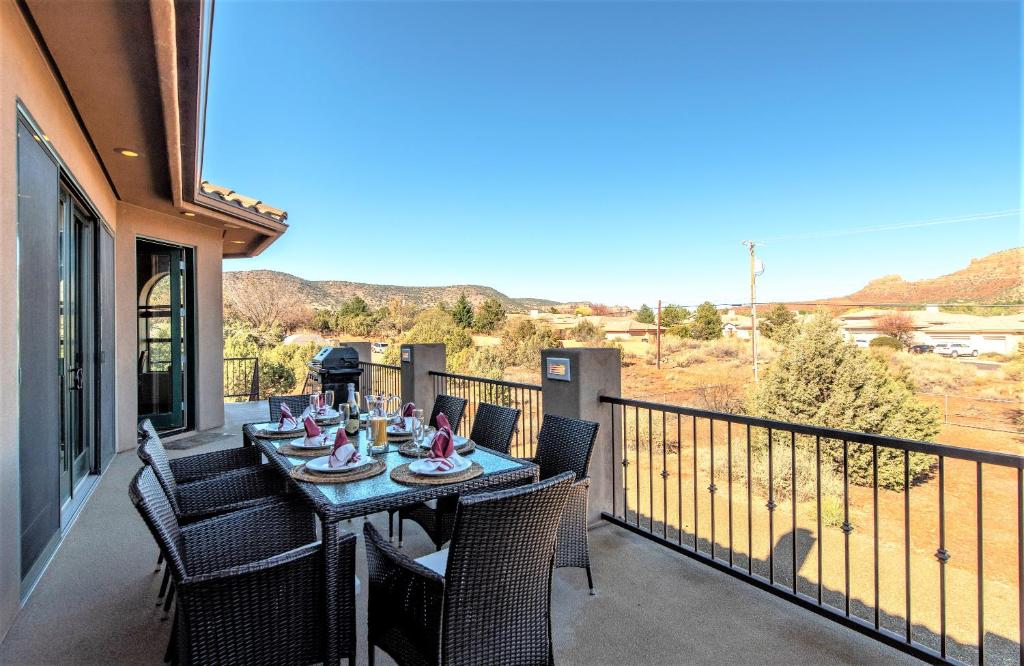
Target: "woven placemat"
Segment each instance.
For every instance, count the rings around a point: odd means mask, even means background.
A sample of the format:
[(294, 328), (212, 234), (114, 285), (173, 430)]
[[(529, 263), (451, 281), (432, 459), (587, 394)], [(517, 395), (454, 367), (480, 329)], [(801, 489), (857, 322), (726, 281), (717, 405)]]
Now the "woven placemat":
[(374, 459), (372, 463), (356, 471), (345, 473), (331, 473), (325, 474), (313, 472), (306, 470), (305, 464), (294, 467), (289, 471), (289, 475), (296, 480), (315, 483), (337, 484), (351, 482), (373, 477), (382, 473), (388, 468), (384, 459)]
[[(398, 450), (400, 454), (407, 457), (418, 458), (428, 457), (430, 450), (420, 447), (412, 440), (401, 445)], [(475, 441), (467, 439), (463, 444), (456, 446), (455, 451), (460, 455), (467, 455), (475, 450)]]
[(304, 431), (301, 427), (297, 430), (288, 432), (281, 432), (257, 429), (254, 436), (265, 439), (294, 439), (299, 436), (303, 436)]
[(332, 447), (331, 443), (326, 446), (313, 449), (300, 448), (294, 447), (289, 444), (282, 444), (278, 449), (278, 453), (289, 456), (298, 457), (303, 457), (316, 458), (330, 453)]
[(473, 462), (470, 468), (460, 473), (441, 476), (428, 476), (415, 474), (409, 470), (409, 462), (393, 469), (390, 474), (392, 480), (403, 485), (442, 485), (465, 481), (481, 475), (485, 472), (479, 463)]

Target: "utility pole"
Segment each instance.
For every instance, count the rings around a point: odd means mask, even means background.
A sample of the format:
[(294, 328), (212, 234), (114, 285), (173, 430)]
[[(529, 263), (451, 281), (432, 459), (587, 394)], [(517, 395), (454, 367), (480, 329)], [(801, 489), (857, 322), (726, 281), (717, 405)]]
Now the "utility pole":
[(749, 248), (750, 263), (749, 264), (750, 275), (751, 309), (752, 322), (751, 333), (753, 364), (753, 370), (755, 383), (759, 381), (758, 364), (758, 353), (757, 336), (758, 332), (756, 300), (756, 278), (757, 274), (756, 259), (756, 241), (749, 240), (742, 243)]
[(662, 314), (661, 299), (659, 299), (657, 303), (657, 329), (656, 333), (657, 345), (657, 352), (656, 356), (657, 360), (657, 369), (661, 370), (661, 328), (662, 320), (661, 318)]

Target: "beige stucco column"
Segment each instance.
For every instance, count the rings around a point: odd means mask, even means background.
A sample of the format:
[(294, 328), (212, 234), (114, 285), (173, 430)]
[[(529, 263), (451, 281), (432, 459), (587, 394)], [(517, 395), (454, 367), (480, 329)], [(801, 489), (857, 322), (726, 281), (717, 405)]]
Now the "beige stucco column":
[[(621, 451), (615, 451), (612, 433), (611, 405), (600, 403), (600, 396), (619, 397), (621, 393), (621, 361), (620, 350), (613, 348), (542, 349), (541, 364), (544, 415), (548, 414), (597, 422), (599, 429), (591, 459), (590, 472), (591, 479), (588, 512), (588, 524), (593, 525), (600, 521), (601, 511), (612, 511), (613, 465), (621, 459)], [(548, 372), (550, 362), (562, 368), (559, 372)]]
[(402, 345), (400, 353), (402, 403), (414, 402), (418, 408), (423, 409), (426, 415), (430, 415), (434, 402), (434, 379), (429, 372), (444, 372), (446, 367), (446, 348), (444, 344), (416, 344)]

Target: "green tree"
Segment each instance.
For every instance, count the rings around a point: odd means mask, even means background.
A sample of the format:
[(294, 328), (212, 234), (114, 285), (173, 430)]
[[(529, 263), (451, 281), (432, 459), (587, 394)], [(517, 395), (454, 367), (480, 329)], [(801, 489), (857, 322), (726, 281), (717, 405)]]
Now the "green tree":
[(651, 308), (646, 304), (642, 304), (640, 308), (637, 312), (635, 318), (637, 322), (647, 324), (655, 324), (655, 315)]
[(469, 332), (457, 325), (449, 313), (439, 308), (428, 308), (417, 315), (414, 325), (406, 332), (399, 337), (398, 344), (390, 345), (384, 356), (384, 362), (388, 364), (398, 364), (400, 344), (437, 343), (445, 343), (449, 366), (453, 368), (453, 360), (461, 351), (472, 348), (472, 338)]
[[(929, 440), (939, 432), (940, 426), (936, 408), (918, 401), (906, 383), (890, 373), (884, 364), (864, 351), (844, 341), (835, 322), (827, 313), (818, 313), (803, 329), (764, 372), (749, 399), (748, 412), (756, 416), (783, 421), (918, 440)], [(899, 490), (903, 485), (903, 451), (893, 448), (877, 447), (879, 485)], [(872, 447), (853, 444), (848, 449), (851, 480), (859, 484), (870, 484), (872, 479)], [(822, 455), (830, 460), (833, 471), (842, 471), (843, 447), (839, 442), (822, 440)], [(914, 453), (910, 455), (910, 479), (916, 480), (927, 474), (933, 461), (927, 456)], [(797, 438), (798, 446), (805, 452), (815, 445), (814, 438), (802, 436)]]
[(354, 296), (344, 302), (339, 312), (340, 316), (347, 317), (368, 315), (372, 314), (368, 305), (360, 296)]
[(604, 333), (602, 329), (587, 319), (583, 319), (567, 332), (568, 338), (582, 343), (592, 344), (604, 341)]
[(662, 309), (661, 318), (661, 325), (665, 328), (669, 328), (680, 325), (687, 320), (690, 315), (689, 311), (685, 308), (675, 305), (667, 305)]
[(780, 341), (785, 341), (792, 338), (795, 333), (796, 315), (785, 306), (781, 304), (777, 304), (770, 309), (759, 323), (759, 330), (762, 335), (767, 338)]
[(472, 307), (463, 291), (460, 296), (451, 312), (453, 318), (456, 324), (464, 328), (472, 328), (474, 316)]
[(897, 338), (888, 336), (877, 336), (869, 341), (869, 348), (886, 348), (894, 350), (898, 350), (902, 349), (902, 343)]
[(698, 306), (694, 314), (693, 320), (690, 326), (690, 337), (701, 340), (710, 340), (722, 338), (722, 329), (723, 323), (720, 314), (713, 304), (708, 301), (706, 301)]
[(482, 333), (488, 333), (497, 329), (506, 320), (506, 313), (500, 302), (493, 298), (487, 298), (477, 309), (473, 320), (475, 330)]

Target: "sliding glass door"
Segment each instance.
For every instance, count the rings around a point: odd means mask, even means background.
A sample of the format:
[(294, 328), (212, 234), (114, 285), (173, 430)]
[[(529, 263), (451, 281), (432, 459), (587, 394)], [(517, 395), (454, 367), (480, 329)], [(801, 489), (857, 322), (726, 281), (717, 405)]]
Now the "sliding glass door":
[(61, 394), (59, 409), (61, 416), (60, 473), (60, 495), (62, 506), (74, 498), (76, 488), (93, 468), (95, 425), (94, 359), (95, 354), (95, 222), (67, 190), (62, 188), (60, 200), (60, 217), (58, 251), (59, 288), (58, 317), (58, 364)]

